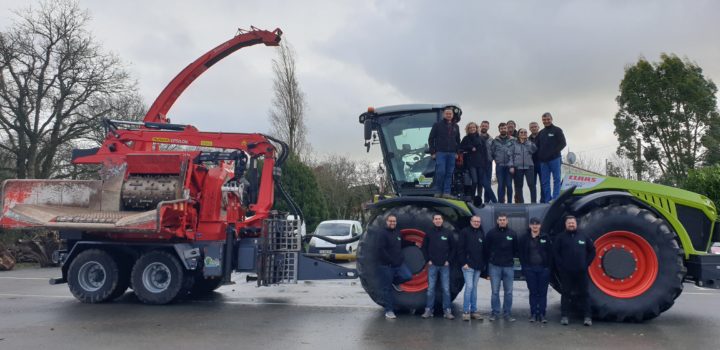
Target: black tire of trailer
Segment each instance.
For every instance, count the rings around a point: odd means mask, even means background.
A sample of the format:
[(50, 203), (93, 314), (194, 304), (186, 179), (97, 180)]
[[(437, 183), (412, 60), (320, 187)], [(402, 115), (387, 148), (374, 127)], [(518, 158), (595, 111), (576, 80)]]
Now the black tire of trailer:
[(683, 289), (683, 282), (686, 271), (683, 261), (683, 252), (678, 243), (677, 236), (664, 219), (656, 216), (653, 212), (639, 207), (633, 204), (625, 204), (596, 208), (592, 210), (580, 219), (579, 228), (595, 241), (606, 233), (618, 230), (628, 231), (640, 236), (649, 244), (657, 257), (658, 270), (656, 279), (649, 288), (640, 295), (630, 298), (619, 298), (607, 294), (597, 287), (594, 281), (589, 282), (589, 294), (594, 318), (602, 320), (623, 322), (621, 321), (640, 322), (654, 318), (670, 308)]
[(182, 296), (187, 279), (184, 268), (175, 255), (165, 251), (159, 250), (154, 250), (143, 254), (133, 266), (131, 276), (131, 284), (134, 291), (139, 300), (144, 303), (157, 305), (169, 303)]
[(110, 254), (103, 250), (97, 249), (90, 249), (80, 252), (72, 261), (68, 269), (68, 285), (71, 292), (78, 300), (84, 303), (101, 303), (112, 299), (114, 294), (118, 290), (122, 288), (120, 280), (121, 272), (115, 260)]
[[(381, 306), (385, 305), (385, 300), (378, 271), (378, 236), (383, 233), (385, 225), (385, 215), (391, 213), (397, 216), (397, 229), (416, 229), (427, 233), (432, 227), (432, 216), (438, 212), (429, 208), (406, 205), (390, 209), (377, 215), (370, 220), (365, 233), (359, 243), (357, 251), (357, 267), (362, 286), (374, 302)], [(394, 288), (395, 310), (415, 312), (424, 310), (426, 303), (426, 290), (415, 292), (398, 291)], [(455, 299), (464, 286), (464, 280), (460, 266), (451, 263), (450, 270), (450, 292), (451, 300)], [(435, 309), (439, 312), (442, 308), (442, 297), (441, 284), (437, 283)], [(457, 231), (457, 224), (446, 219), (443, 225), (447, 229)], [(457, 232), (453, 238), (453, 242), (457, 244), (458, 239)]]

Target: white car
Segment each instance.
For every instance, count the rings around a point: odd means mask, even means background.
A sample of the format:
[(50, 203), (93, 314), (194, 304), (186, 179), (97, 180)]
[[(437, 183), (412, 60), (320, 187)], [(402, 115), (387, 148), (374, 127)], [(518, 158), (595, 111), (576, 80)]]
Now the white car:
[[(325, 236), (337, 240), (345, 240), (359, 236), (362, 232), (362, 227), (360, 221), (348, 220), (328, 220), (320, 223), (312, 234), (318, 236)], [(350, 243), (337, 245), (323, 240), (316, 237), (312, 237), (309, 243), (308, 253), (321, 255), (326, 258), (342, 260), (350, 260), (355, 258), (355, 254), (358, 246), (358, 241)]]

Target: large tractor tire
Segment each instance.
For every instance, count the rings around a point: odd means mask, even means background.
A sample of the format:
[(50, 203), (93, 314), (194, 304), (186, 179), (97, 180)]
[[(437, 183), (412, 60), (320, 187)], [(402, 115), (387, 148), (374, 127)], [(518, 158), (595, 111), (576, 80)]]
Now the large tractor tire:
[(90, 249), (81, 252), (71, 261), (68, 271), (67, 283), (72, 294), (79, 300), (84, 303), (100, 303), (113, 299), (118, 290), (122, 289), (121, 280), (121, 273), (117, 263), (113, 257), (105, 251), (97, 249)]
[(593, 239), (597, 252), (596, 257), (589, 269), (590, 280), (589, 293), (594, 317), (602, 320), (639, 322), (653, 318), (671, 307), (682, 291), (685, 272), (682, 251), (678, 244), (676, 235), (666, 222), (650, 211), (631, 204), (626, 204), (596, 208), (580, 219), (579, 228)]
[[(426, 294), (428, 286), (426, 261), (420, 248), (425, 233), (432, 229), (432, 217), (436, 212), (431, 209), (408, 205), (392, 209), (371, 219), (365, 234), (359, 244), (357, 252), (357, 267), (362, 286), (374, 302), (380, 305), (384, 305), (385, 301), (378, 272), (378, 236), (383, 233), (385, 225), (384, 219), (387, 212), (397, 215), (397, 227), (403, 239), (403, 253), (406, 263), (413, 274), (413, 279), (394, 288), (395, 305), (396, 309), (411, 312), (424, 310), (426, 303)], [(455, 298), (463, 288), (464, 284), (461, 268), (451, 262), (450, 271), (450, 283), (451, 301)], [(435, 306), (437, 311), (442, 308), (442, 295), (440, 283), (438, 281)], [(446, 219), (443, 226), (447, 229), (457, 230), (456, 224)], [(457, 233), (453, 239), (454, 243), (457, 244)]]
[(186, 279), (184, 268), (175, 256), (163, 251), (151, 251), (141, 256), (132, 269), (131, 278), (131, 283), (134, 291), (139, 300), (147, 304), (166, 304), (171, 302), (183, 294)]

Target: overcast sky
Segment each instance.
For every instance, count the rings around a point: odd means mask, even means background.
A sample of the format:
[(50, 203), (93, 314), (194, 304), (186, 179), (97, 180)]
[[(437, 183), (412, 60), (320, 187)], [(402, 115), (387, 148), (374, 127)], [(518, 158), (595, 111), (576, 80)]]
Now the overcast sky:
[[(362, 160), (380, 157), (377, 147), (367, 156), (362, 145), (362, 129), (356, 117), (368, 107), (408, 103), (459, 103), (464, 111), (462, 123), (489, 119), (495, 135), (497, 122), (514, 119), (523, 127), (546, 111), (553, 112), (556, 124), (565, 130), (570, 149), (585, 157), (603, 158), (614, 152), (616, 145), (612, 120), (617, 108), (615, 100), (625, 67), (643, 57), (656, 62), (663, 51), (688, 58), (703, 68), (705, 76), (720, 82), (720, 1), (457, 1), (137, 1), (84, 1), (79, 2), (92, 13), (91, 31), (104, 48), (118, 54), (128, 65), (148, 105), (178, 72), (197, 57), (235, 34), (237, 27), (281, 28), (296, 51), (299, 79), (308, 101), (307, 121), (310, 141), (318, 158), (333, 152)], [(193, 124), (207, 131), (267, 132), (272, 80), (271, 60), (275, 57), (275, 48), (256, 46), (238, 51), (210, 69), (183, 94), (169, 114), (174, 122)], [(11, 9), (27, 6), (30, 1), (2, 0), (0, 27), (5, 28), (12, 18)]]

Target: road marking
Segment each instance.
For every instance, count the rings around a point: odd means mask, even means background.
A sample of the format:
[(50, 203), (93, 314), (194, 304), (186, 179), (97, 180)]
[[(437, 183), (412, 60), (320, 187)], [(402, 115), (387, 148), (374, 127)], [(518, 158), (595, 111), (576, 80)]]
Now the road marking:
[(51, 278), (49, 277), (12, 277), (9, 276), (5, 277), (0, 277), (0, 279), (4, 279), (23, 280), (43, 280), (47, 281)]

